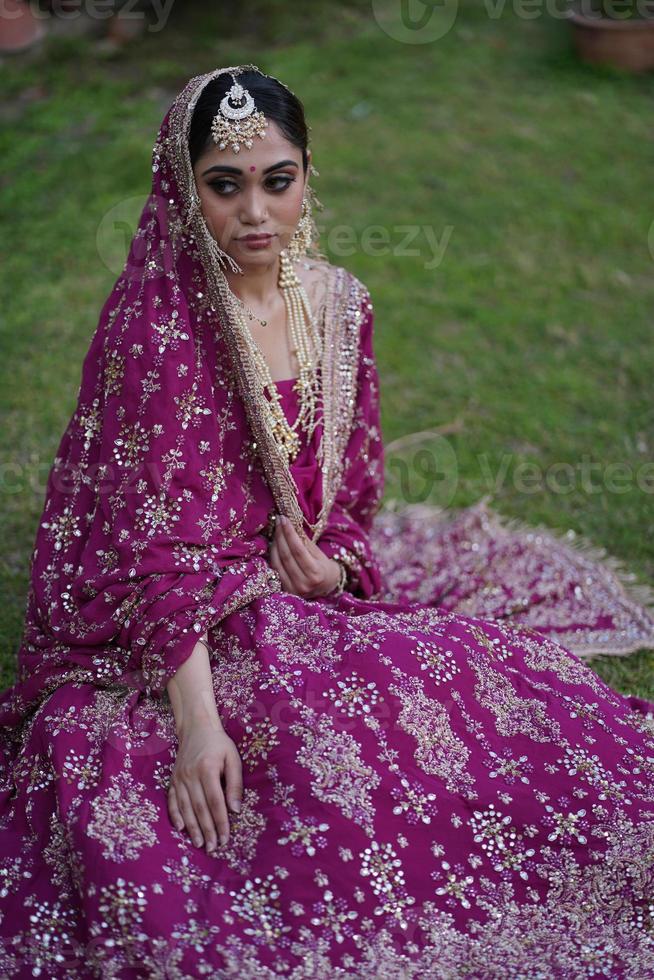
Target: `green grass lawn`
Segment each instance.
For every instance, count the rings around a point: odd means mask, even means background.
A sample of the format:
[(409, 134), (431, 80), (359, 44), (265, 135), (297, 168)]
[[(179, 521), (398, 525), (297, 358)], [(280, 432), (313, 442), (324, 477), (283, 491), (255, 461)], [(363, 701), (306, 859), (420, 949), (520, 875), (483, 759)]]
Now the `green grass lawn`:
[[(651, 174), (654, 78), (584, 67), (575, 59), (566, 22), (544, 16), (524, 20), (506, 6), (502, 17), (488, 15), (498, 4), (461, 2), (455, 24), (441, 39), (427, 44), (402, 44), (380, 29), (369, 4), (258, 2), (205, 6), (177, 3), (165, 31), (147, 34), (123, 53), (100, 52), (87, 40), (57, 38), (43, 55), (6, 59), (0, 68), (4, 105), (0, 113), (2, 264), (0, 319), (1, 462), (2, 466), (0, 651), (3, 687), (12, 681), (27, 588), (27, 564), (43, 502), (47, 473), (76, 400), (81, 367), (101, 307), (122, 265), (123, 245), (104, 233), (101, 219), (118, 204), (134, 224), (150, 188), (150, 150), (165, 111), (189, 77), (219, 66), (251, 62), (286, 82), (304, 100), (311, 129), (316, 192), (326, 208), (317, 219), (326, 232), (348, 222), (354, 229), (355, 249), (345, 256), (330, 233), (323, 240), (332, 261), (347, 266), (367, 283), (376, 307), (376, 348), (382, 380), (384, 441), (459, 419), (459, 429), (448, 438), (457, 458), (458, 480), (449, 507), (467, 506), (489, 491), (499, 513), (560, 529), (571, 528), (625, 562), (643, 584), (654, 580), (654, 495), (636, 484), (652, 467), (654, 430), (652, 312), (654, 299)], [(643, 651), (626, 659), (596, 658), (593, 666), (617, 689), (654, 698), (653, 653)], [(547, 475), (555, 464), (568, 464), (574, 476), (566, 493), (547, 483), (529, 494), (515, 481), (516, 467), (527, 461)], [(599, 465), (591, 493), (577, 473), (584, 456)], [(605, 485), (608, 464), (623, 464), (622, 493)], [(364, 245), (372, 225), (386, 228), (387, 246)], [(418, 254), (402, 254), (403, 225), (418, 229), (410, 245)], [(437, 265), (431, 242), (447, 243)], [(504, 482), (488, 482), (505, 461)]]

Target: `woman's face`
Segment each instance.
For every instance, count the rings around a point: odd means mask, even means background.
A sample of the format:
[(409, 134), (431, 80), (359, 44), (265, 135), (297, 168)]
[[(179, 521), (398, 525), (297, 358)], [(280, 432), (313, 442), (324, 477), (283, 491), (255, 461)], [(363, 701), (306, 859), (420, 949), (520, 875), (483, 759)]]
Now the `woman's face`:
[[(255, 137), (251, 149), (242, 145), (237, 154), (230, 147), (220, 151), (214, 143), (197, 160), (194, 167), (194, 175), (203, 214), (210, 231), (222, 250), (228, 253), (242, 268), (269, 265), (288, 244), (299, 220), (307, 176), (303, 173), (301, 151), (288, 142), (275, 123), (268, 121), (265, 138)], [(272, 235), (263, 246), (255, 249), (243, 240), (246, 235)], [(306, 151), (310, 161), (312, 152)]]

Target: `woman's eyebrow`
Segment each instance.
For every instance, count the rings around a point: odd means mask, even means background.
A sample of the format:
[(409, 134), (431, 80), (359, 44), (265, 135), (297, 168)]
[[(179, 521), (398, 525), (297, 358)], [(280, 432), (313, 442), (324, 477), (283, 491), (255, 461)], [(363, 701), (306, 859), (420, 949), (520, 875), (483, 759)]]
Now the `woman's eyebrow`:
[[(214, 172), (222, 172), (240, 175), (244, 172), (240, 168), (222, 165), (214, 165), (202, 173), (202, 176)], [(291, 165), (297, 167), (298, 165), (294, 160), (284, 160), (276, 164), (268, 167), (262, 171), (264, 175), (283, 166)]]

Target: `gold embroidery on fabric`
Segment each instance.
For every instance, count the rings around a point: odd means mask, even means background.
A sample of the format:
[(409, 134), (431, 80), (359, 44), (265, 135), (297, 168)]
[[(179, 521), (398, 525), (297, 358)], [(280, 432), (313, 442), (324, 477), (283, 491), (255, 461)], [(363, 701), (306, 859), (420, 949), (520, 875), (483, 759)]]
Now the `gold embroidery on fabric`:
[(361, 759), (360, 745), (349, 733), (337, 731), (328, 715), (319, 715), (309, 707), (303, 706), (300, 711), (303, 721), (292, 723), (290, 733), (302, 739), (302, 746), (296, 753), (297, 761), (309, 769), (314, 777), (311, 787), (313, 793), (320, 802), (334, 804), (349, 819), (361, 824), (369, 836), (374, 835), (373, 824), (374, 811), (370, 793), (379, 783), (381, 777)]
[[(421, 680), (415, 677), (401, 677), (399, 683), (389, 686), (389, 691), (400, 699), (402, 707), (398, 720), (400, 725), (416, 739), (415, 761), (426, 772), (436, 775), (443, 780), (448, 790), (452, 792), (460, 792), (469, 798), (475, 796), (473, 777), (466, 771), (470, 752), (461, 740), (455, 736), (451, 728), (445, 707), (437, 701), (426, 696)], [(394, 668), (396, 676), (399, 672)]]
[(102, 857), (120, 863), (126, 860), (136, 860), (144, 849), (155, 846), (157, 842), (155, 827), (158, 820), (158, 810), (148, 798), (145, 787), (133, 778), (128, 771), (112, 776), (110, 786), (105, 792), (96, 796), (91, 802), (93, 817), (87, 825), (86, 832), (88, 836), (97, 840), (103, 845)]

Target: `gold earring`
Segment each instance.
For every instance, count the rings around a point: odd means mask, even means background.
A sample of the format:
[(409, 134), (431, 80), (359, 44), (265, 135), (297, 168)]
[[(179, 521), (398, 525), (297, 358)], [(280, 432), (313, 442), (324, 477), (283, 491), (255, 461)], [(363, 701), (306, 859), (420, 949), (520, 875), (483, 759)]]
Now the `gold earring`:
[[(312, 186), (307, 184), (302, 203), (302, 209), (300, 219), (287, 248), (287, 252), (290, 258), (295, 259), (309, 255), (315, 258), (327, 259), (319, 248), (319, 231), (314, 218), (313, 207), (321, 211), (324, 207), (316, 196)], [(319, 176), (319, 172), (311, 162), (309, 166), (309, 175)]]
[(314, 223), (312, 219), (311, 205), (306, 193), (302, 201), (302, 207), (300, 219), (286, 250), (290, 258), (295, 259), (305, 256), (312, 243), (314, 235)]

